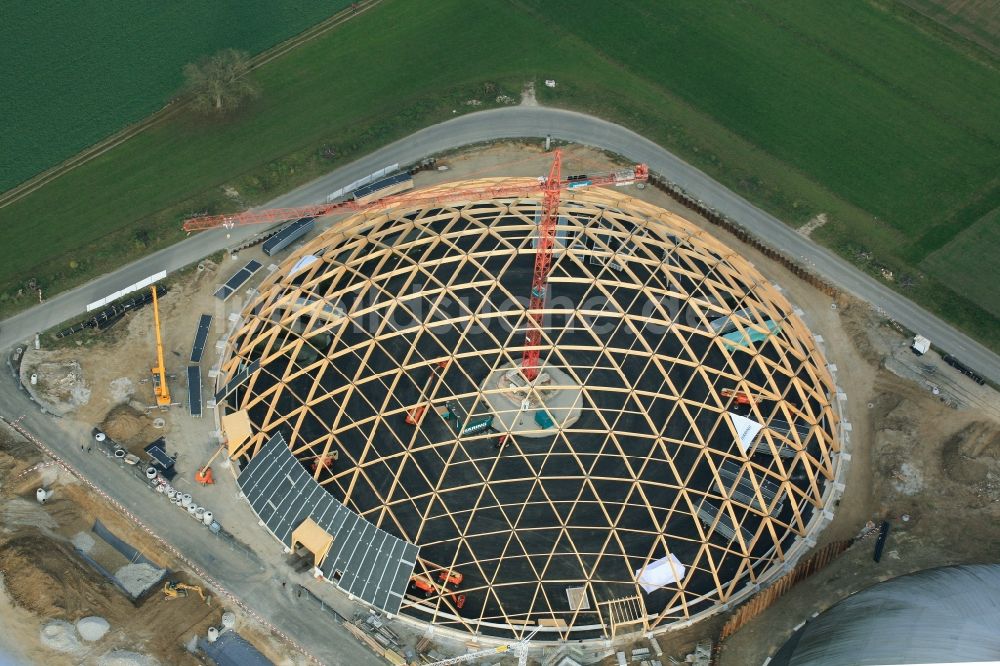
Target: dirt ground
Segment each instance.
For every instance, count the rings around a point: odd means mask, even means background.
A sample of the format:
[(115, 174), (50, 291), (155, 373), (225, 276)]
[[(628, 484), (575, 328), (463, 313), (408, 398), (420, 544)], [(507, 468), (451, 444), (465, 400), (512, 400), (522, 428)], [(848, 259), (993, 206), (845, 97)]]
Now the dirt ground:
[[(844, 296), (834, 301), (778, 265), (682, 207), (649, 186), (630, 193), (685, 216), (749, 258), (768, 279), (780, 285), (814, 333), (822, 335), (827, 360), (837, 366), (837, 384), (847, 395), (847, 416), (853, 426), (847, 487), (831, 524), (821, 533), (820, 544), (855, 537), (869, 521), (890, 520), (893, 527), (882, 562), (872, 562), (873, 538), (856, 544), (821, 572), (802, 583), (727, 641), (721, 656), (723, 665), (759, 664), (787, 638), (795, 625), (853, 592), (883, 579), (918, 569), (950, 563), (995, 561), (1000, 548), (1000, 431), (997, 394), (988, 389), (969, 389), (975, 398), (948, 404), (931, 392), (929, 384), (892, 373), (907, 345), (905, 336), (866, 305)], [(166, 436), (169, 451), (178, 455), (179, 478), (188, 478), (216, 447), (212, 412), (199, 419), (188, 416), (185, 372), (199, 315), (212, 313), (214, 320), (202, 365), (205, 396), (211, 395), (210, 368), (219, 361), (216, 345), (252, 284), (258, 284), (274, 261), (254, 249), (172, 278), (170, 292), (160, 300), (169, 384), (177, 406), (166, 412), (148, 410), (153, 398), (148, 369), (156, 363), (150, 306), (131, 314), (108, 332), (68, 340), (24, 356), (22, 378), (38, 372), (41, 398), (84, 428), (100, 426), (135, 453), (159, 436)], [(107, 645), (138, 645), (166, 663), (198, 663), (182, 646), (191, 633), (219, 619), (192, 599), (167, 602), (155, 593), (137, 607), (76, 558), (68, 541), (97, 516), (138, 548), (148, 544), (119, 520), (68, 484), (63, 496), (43, 509), (55, 523), (9, 526), (0, 537), (0, 569), (10, 572), (26, 567), (31, 576), (7, 576), (6, 585), (14, 606), (0, 597), (0, 611), (9, 622), (39, 625), (38, 615), (73, 620), (85, 614), (100, 614), (112, 623), (112, 632), (91, 653), (100, 655)], [(538, 146), (503, 144), (451, 154), (438, 161), (449, 169), (416, 174), (417, 187), (453, 180), (498, 175), (540, 175), (547, 172), (550, 157)], [(22, 496), (33, 502), (34, 485), (8, 481), (33, 462), (32, 451), (6, 441), (0, 454), (3, 502)], [(665, 654), (681, 661), (698, 641), (713, 638), (726, 616), (721, 615), (687, 629), (662, 635), (658, 641)], [(248, 287), (225, 304), (212, 296), (213, 290), (252, 257), (265, 265)], [(565, 173), (610, 169), (614, 164), (600, 151), (571, 146), (564, 151)], [(280, 657), (282, 646), (259, 631), (258, 648)], [(151, 625), (171, 628), (153, 635)]]
[[(154, 657), (162, 665), (206, 664), (205, 658), (187, 650), (196, 635), (204, 636), (209, 626), (219, 626), (224, 608), (216, 601), (206, 604), (196, 594), (168, 600), (157, 583), (134, 601), (83, 559), (73, 545), (84, 534), (96, 542), (87, 553), (101, 563), (104, 549), (125, 564), (125, 559), (91, 531), (95, 518), (153, 562), (171, 571), (168, 580), (200, 585), (210, 596), (211, 590), (164, 555), (158, 543), (89, 492), (68, 473), (45, 461), (34, 448), (3, 429), (0, 433), (0, 598), (0, 625), (6, 630), (0, 640), (0, 664), (6, 655), (21, 660), (15, 663), (76, 664), (100, 664), (102, 657), (117, 649)], [(88, 616), (102, 616), (111, 626), (105, 637), (93, 643), (80, 640), (80, 649), (69, 653), (56, 651), (42, 644), (41, 629), (49, 622), (61, 620), (71, 623)], [(265, 630), (244, 621), (239, 632), (279, 665), (286, 649)], [(35, 501), (35, 489), (42, 485), (54, 489), (54, 495), (44, 506)]]
[[(204, 634), (209, 625), (220, 623), (222, 608), (206, 606), (197, 596), (167, 601), (157, 585), (134, 602), (90, 565), (74, 550), (73, 536), (90, 532), (95, 517), (157, 564), (165, 567), (171, 563), (158, 561), (158, 550), (148, 537), (100, 504), (67, 474), (54, 467), (28, 470), (42, 460), (34, 450), (5, 432), (0, 436), (0, 477), (4, 482), (0, 502), (4, 516), (0, 545), (0, 569), (4, 574), (5, 591), (0, 608), (4, 625), (9, 620), (26, 629), (19, 635), (19, 649), (30, 663), (65, 664), (95, 663), (110, 650), (122, 649), (155, 657), (162, 664), (197, 664), (204, 663), (185, 649), (185, 643), (196, 633)], [(53, 620), (75, 621), (88, 616), (101, 616), (111, 624), (108, 634), (94, 644), (81, 641), (82, 648), (72, 653), (61, 653), (45, 647), (40, 642), (41, 626)], [(45, 485), (55, 488), (55, 495), (43, 506), (35, 501), (35, 489), (44, 481), (39, 475), (46, 474)], [(197, 583), (181, 573), (170, 579)]]

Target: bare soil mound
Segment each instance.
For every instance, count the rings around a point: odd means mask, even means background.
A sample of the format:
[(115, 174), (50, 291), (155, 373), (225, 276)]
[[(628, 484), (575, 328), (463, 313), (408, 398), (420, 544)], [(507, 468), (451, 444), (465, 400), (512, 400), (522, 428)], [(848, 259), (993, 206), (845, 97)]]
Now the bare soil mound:
[(948, 477), (958, 483), (971, 485), (972, 490), (980, 496), (994, 501), (1000, 498), (1000, 427), (993, 423), (980, 421), (969, 424), (946, 441), (941, 450), (942, 460), (942, 468)]

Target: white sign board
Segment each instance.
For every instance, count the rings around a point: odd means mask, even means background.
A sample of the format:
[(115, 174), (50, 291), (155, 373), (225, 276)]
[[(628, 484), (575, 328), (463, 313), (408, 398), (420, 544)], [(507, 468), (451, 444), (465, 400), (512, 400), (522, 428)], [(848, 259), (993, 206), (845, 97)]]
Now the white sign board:
[(326, 201), (329, 203), (350, 193), (354, 190), (365, 185), (369, 184), (386, 175), (399, 170), (399, 164), (397, 163), (382, 168), (369, 175), (355, 181), (350, 184), (335, 191), (326, 196)]
[(88, 304), (86, 308), (88, 312), (100, 308), (121, 298), (129, 293), (139, 290), (156, 282), (166, 277), (166, 271), (160, 271), (160, 272), (145, 279), (128, 286), (105, 297), (92, 303)]
[(760, 432), (763, 428), (763, 425), (753, 420), (737, 414), (727, 412), (737, 435), (737, 441), (742, 452), (744, 455), (753, 446)]

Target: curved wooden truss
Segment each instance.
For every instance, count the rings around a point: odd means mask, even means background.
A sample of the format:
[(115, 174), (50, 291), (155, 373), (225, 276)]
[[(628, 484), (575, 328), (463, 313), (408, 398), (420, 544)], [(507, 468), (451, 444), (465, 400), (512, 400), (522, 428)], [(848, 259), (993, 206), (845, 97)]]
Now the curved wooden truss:
[[(466, 605), (459, 611), (451, 593), (409, 599), (402, 612), (460, 629), (505, 635), (539, 623), (573, 639), (605, 635), (628, 623), (646, 629), (685, 619), (725, 601), (780, 563), (791, 544), (804, 536), (833, 473), (838, 447), (830, 377), (810, 334), (785, 298), (742, 257), (676, 215), (612, 191), (569, 192), (561, 206), (541, 355), (543, 367), (557, 368), (570, 377), (552, 391), (573, 391), (583, 415), (571, 426), (508, 436), (501, 450), (494, 430), (460, 436), (462, 428), (496, 415), (502, 390), (483, 382), (500, 368), (515, 366), (522, 354), (539, 200), (462, 201), (430, 210), (380, 210), (341, 220), (267, 277), (229, 342), (218, 385), (223, 385), (251, 360), (261, 365), (223, 407), (248, 410), (256, 431), (243, 455), (249, 459), (270, 433), (281, 430), (294, 453), (337, 498), (378, 526), (421, 546), (418, 572), (434, 579), (443, 568), (463, 572)], [(649, 593), (636, 584), (636, 571), (670, 554), (685, 567), (681, 579)], [(764, 426), (751, 448), (742, 450), (733, 413)], [(406, 425), (406, 416), (425, 406), (417, 426)]]

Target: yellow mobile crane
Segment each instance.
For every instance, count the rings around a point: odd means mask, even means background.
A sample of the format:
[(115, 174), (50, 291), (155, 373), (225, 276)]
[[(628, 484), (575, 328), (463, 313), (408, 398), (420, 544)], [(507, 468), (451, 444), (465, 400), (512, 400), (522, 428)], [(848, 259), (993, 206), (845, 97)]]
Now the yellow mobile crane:
[(161, 407), (168, 407), (171, 403), (171, 396), (167, 385), (160, 326), (160, 322), (158, 310), (157, 289), (156, 284), (151, 287), (154, 316), (154, 320), (156, 340), (157, 362), (157, 367), (150, 369), (153, 375), (154, 389), (154, 393), (156, 400), (156, 404)]

